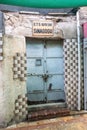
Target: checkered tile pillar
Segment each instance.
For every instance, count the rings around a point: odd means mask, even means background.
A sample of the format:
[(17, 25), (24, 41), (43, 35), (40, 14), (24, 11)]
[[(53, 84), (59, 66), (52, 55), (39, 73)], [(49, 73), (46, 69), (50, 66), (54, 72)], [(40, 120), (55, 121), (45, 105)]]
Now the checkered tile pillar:
[(67, 104), (69, 109), (74, 110), (76, 110), (78, 106), (78, 102), (77, 104), (78, 98), (78, 44), (76, 39), (66, 39), (64, 42), (64, 68), (65, 78), (64, 76), (65, 82), (65, 86), (66, 98)]
[(83, 111), (84, 107), (84, 60), (83, 47), (83, 43), (81, 43), (81, 93), (80, 91), (81, 95), (81, 108)]
[(25, 66), (27, 66), (26, 63), (26, 54), (24, 53), (25, 54), (16, 53), (16, 56), (14, 56), (13, 61), (13, 71), (14, 73), (13, 78), (16, 79), (18, 78), (23, 81), (24, 80), (26, 80), (27, 67)]
[(3, 36), (1, 32), (0, 34), (0, 61), (4, 60), (3, 59), (3, 43), (2, 36)]
[(15, 115), (15, 119), (13, 119), (17, 122), (23, 121), (26, 120), (26, 119), (28, 115), (28, 109), (27, 100), (27, 96), (26, 95), (22, 96), (24, 95), (19, 95), (17, 99), (15, 101), (15, 109), (14, 113)]
[(84, 38), (83, 43), (84, 43), (83, 47), (84, 49), (83, 48), (84, 58), (84, 108), (87, 109), (87, 38)]

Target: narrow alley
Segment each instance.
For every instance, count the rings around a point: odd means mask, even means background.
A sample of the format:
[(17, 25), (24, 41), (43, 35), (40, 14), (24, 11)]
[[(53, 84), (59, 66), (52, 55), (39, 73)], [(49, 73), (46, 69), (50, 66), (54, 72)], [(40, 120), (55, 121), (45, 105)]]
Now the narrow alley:
[(14, 126), (9, 127), (6, 129), (4, 130), (87, 130), (87, 114), (83, 114), (79, 115), (69, 116), (57, 118), (45, 120), (38, 121), (27, 123), (21, 123), (17, 125), (12, 125)]

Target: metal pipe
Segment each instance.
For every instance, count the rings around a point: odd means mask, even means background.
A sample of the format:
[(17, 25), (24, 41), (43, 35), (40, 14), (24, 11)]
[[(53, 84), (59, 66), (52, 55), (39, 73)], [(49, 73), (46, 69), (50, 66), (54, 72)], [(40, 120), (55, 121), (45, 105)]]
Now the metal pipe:
[(81, 55), (80, 44), (80, 23), (79, 18), (80, 20), (79, 15), (79, 11), (77, 11), (77, 34), (78, 48), (78, 110), (82, 109), (81, 108), (81, 105), (80, 100), (81, 102), (80, 96), (81, 82), (81, 57), (80, 59)]
[(72, 8), (76, 7), (75, 8), (83, 6), (87, 6), (87, 0), (72, 0), (74, 1), (70, 0), (0, 0), (0, 4), (4, 4), (18, 6), (30, 7), (41, 8), (67, 8), (74, 7)]

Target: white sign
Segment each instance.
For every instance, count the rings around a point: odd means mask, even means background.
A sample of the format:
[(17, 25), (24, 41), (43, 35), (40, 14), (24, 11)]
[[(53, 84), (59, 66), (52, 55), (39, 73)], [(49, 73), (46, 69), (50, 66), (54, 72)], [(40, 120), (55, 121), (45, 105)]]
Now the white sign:
[(52, 36), (53, 34), (53, 22), (51, 21), (33, 21), (33, 36)]

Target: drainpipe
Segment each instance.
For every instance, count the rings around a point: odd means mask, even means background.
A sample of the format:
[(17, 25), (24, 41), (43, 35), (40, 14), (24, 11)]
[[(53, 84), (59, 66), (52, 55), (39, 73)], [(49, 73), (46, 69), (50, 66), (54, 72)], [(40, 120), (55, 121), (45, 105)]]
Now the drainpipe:
[(81, 56), (80, 43), (80, 23), (79, 18), (80, 20), (79, 15), (79, 11), (77, 11), (77, 35), (78, 49), (78, 110), (81, 110), (80, 95), (80, 91), (81, 85), (81, 61), (80, 54)]

